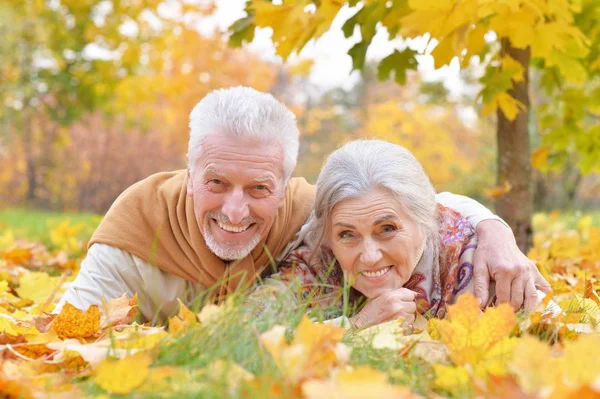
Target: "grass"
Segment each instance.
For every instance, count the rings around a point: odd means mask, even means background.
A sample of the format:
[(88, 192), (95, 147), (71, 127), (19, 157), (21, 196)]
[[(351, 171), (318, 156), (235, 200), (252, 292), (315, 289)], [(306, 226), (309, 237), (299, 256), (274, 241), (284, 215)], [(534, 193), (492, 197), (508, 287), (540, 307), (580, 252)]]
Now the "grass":
[(34, 209), (20, 208), (5, 208), (0, 210), (0, 232), (6, 229), (11, 229), (16, 239), (27, 239), (33, 241), (38, 241), (46, 245), (50, 246), (49, 232), (60, 223), (67, 220), (73, 225), (82, 225), (82, 229), (76, 237), (83, 241), (88, 240), (102, 219), (101, 215), (90, 213), (58, 212)]

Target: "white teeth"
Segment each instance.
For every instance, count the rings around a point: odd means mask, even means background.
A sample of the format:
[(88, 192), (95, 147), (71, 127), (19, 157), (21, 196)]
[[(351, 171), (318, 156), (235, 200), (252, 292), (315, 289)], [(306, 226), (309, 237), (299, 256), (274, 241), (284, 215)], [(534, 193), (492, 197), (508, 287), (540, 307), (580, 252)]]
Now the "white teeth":
[(242, 232), (249, 228), (250, 225), (242, 226), (235, 226), (223, 224), (222, 222), (218, 221), (217, 222), (218, 226), (224, 230), (237, 233)]
[(391, 268), (391, 266), (390, 266), (383, 269), (381, 269), (375, 272), (363, 271), (362, 274), (368, 277), (378, 277), (382, 276), (388, 272)]

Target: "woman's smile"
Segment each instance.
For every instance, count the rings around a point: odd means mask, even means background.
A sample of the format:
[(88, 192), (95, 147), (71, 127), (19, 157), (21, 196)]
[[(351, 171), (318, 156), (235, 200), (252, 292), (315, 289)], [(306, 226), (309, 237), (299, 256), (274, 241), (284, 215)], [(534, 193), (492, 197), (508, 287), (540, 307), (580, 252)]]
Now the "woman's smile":
[(392, 269), (391, 265), (375, 270), (365, 270), (360, 273), (363, 278), (372, 283), (376, 283), (381, 282), (385, 280), (389, 277), (389, 273)]

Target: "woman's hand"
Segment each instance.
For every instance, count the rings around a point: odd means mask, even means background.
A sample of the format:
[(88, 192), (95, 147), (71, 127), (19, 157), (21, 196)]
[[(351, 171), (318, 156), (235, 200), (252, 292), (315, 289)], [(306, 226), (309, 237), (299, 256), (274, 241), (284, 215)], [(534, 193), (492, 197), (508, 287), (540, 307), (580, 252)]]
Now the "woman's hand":
[(415, 299), (416, 293), (406, 288), (398, 288), (387, 292), (369, 301), (361, 311), (355, 316), (349, 319), (355, 328), (363, 328), (400, 318), (404, 318), (403, 326), (414, 322), (415, 318), (416, 306)]

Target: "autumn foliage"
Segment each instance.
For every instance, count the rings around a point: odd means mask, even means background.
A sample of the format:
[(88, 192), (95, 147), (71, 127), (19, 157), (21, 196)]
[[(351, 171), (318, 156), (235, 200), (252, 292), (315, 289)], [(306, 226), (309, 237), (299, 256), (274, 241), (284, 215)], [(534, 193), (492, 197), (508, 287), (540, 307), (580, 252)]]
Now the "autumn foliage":
[(582, 217), (574, 229), (565, 228), (557, 213), (535, 216), (539, 231), (530, 254), (555, 289), (531, 315), (516, 314), (505, 304), (480, 312), (477, 300), (470, 295), (460, 296), (445, 320), (417, 318), (413, 330), (403, 330), (398, 320), (357, 332), (314, 321), (299, 308), (286, 317), (264, 320), (248, 313), (234, 298), (220, 306), (208, 305), (195, 311), (183, 304), (164, 327), (137, 324), (136, 319), (138, 297), (121, 297), (81, 310), (69, 303), (57, 314), (51, 313), (67, 282), (72, 280), (85, 253), (77, 237), (78, 227), (62, 223), (47, 233), (54, 237), (50, 246), (17, 239), (7, 226), (0, 233), (0, 394), (9, 398), (76, 397), (99, 394), (179, 396), (216, 392), (230, 397), (377, 398), (457, 397), (534, 398), (599, 397), (600, 366), (598, 361), (600, 310), (600, 229), (593, 226), (591, 217)]

